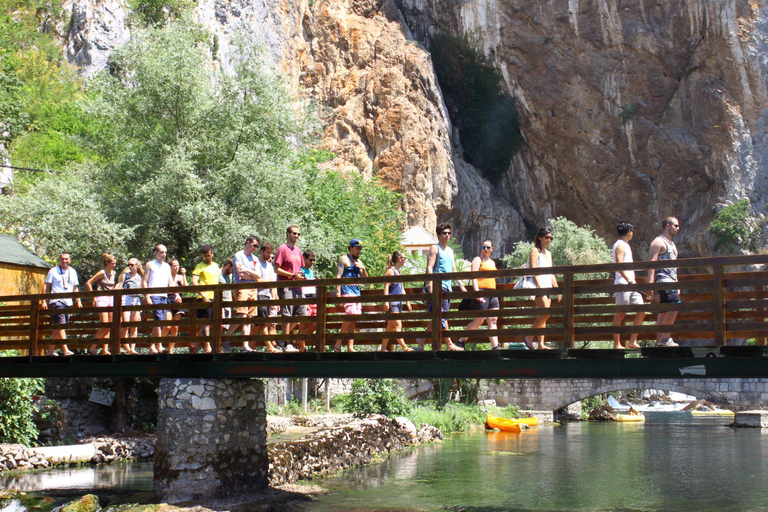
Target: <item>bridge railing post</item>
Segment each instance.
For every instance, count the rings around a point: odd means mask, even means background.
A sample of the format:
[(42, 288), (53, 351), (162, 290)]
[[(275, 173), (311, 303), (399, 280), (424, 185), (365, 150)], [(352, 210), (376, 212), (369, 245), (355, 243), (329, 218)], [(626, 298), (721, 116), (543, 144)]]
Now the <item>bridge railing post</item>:
[(563, 349), (569, 349), (574, 347), (574, 305), (575, 301), (574, 294), (574, 274), (570, 271), (563, 274), (562, 298), (563, 296)]
[(113, 296), (112, 317), (110, 331), (110, 350), (113, 355), (120, 355), (120, 348), (122, 325), (122, 294)]
[(30, 305), (30, 324), (29, 347), (29, 356), (37, 356), (39, 353), (39, 339), (38, 341), (39, 334), (40, 316), (39, 312), (40, 308), (40, 300), (36, 299), (32, 299)]
[(324, 352), (326, 345), (326, 323), (327, 317), (326, 313), (327, 309), (327, 286), (318, 286), (316, 292), (316, 322), (315, 345), (315, 352)]
[[(757, 311), (760, 316), (758, 316), (758, 320), (764, 323), (768, 317), (766, 314), (766, 307), (759, 307)], [(756, 290), (758, 293), (758, 300), (763, 300), (764, 294), (766, 287), (764, 286), (757, 286)], [(768, 339), (764, 336), (760, 337), (757, 337), (756, 340), (757, 345), (765, 346)]]
[(223, 290), (217, 287), (214, 291), (214, 297), (212, 303), (212, 314), (211, 337), (212, 352), (215, 354), (221, 352), (222, 328), (223, 318), (222, 320)]
[(431, 329), (431, 340), (432, 350), (435, 351), (440, 350), (442, 343), (442, 313), (441, 309), (442, 301), (442, 279), (434, 276), (437, 274), (433, 274), (428, 276), (431, 280), (432, 292), (431, 302), (432, 306)]
[(724, 267), (721, 263), (713, 266), (714, 315), (714, 341), (716, 346), (725, 346), (727, 341), (726, 330), (725, 307), (725, 292)]

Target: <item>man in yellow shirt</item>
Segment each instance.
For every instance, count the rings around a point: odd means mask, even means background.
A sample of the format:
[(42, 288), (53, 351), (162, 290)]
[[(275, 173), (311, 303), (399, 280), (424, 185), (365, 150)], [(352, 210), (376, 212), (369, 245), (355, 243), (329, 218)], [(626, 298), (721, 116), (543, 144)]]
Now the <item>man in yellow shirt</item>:
[[(197, 264), (192, 273), (192, 286), (213, 285), (219, 284), (220, 269), (217, 263), (213, 262), (213, 251), (210, 245), (206, 244), (200, 247), (200, 251), (203, 261)], [(213, 301), (214, 291), (198, 291), (199, 296), (198, 301), (209, 303)], [(212, 318), (212, 307), (196, 309), (198, 319), (208, 319)], [(202, 325), (197, 335), (209, 337), (210, 333), (210, 325)], [(210, 342), (205, 342), (205, 352), (210, 354), (211, 350)], [(197, 343), (191, 343), (191, 349), (197, 351)]]

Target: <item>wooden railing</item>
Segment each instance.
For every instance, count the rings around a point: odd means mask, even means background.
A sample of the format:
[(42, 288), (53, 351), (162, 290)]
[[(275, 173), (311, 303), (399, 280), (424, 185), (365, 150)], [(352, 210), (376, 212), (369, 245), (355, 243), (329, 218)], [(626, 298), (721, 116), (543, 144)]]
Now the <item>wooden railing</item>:
[[(155, 343), (175, 342), (180, 345), (210, 341), (214, 352), (220, 352), (223, 342), (237, 343), (247, 341), (259, 346), (275, 337), (256, 333), (264, 323), (277, 323), (278, 330), (284, 318), (222, 318), (222, 307), (316, 304), (317, 317), (294, 317), (289, 320), (316, 324), (312, 334), (278, 333), (277, 339), (294, 343), (302, 340), (315, 350), (322, 351), (339, 340), (353, 339), (356, 345), (379, 345), (383, 339), (403, 338), (410, 345), (420, 338), (426, 339), (425, 349), (440, 350), (444, 336), (468, 338), (468, 343), (485, 343), (489, 336), (496, 335), (502, 343), (519, 342), (527, 335), (545, 335), (547, 340), (569, 349), (580, 343), (613, 339), (614, 332), (626, 336), (637, 331), (640, 340), (654, 340), (657, 332), (672, 331), (675, 340), (704, 340), (706, 345), (723, 346), (730, 339), (757, 338), (759, 344), (765, 344), (768, 328), (765, 321), (768, 316), (768, 272), (760, 270), (768, 261), (768, 255), (676, 260), (672, 262), (647, 262), (471, 272), (295, 282), (259, 283), (256, 288), (317, 286), (317, 297), (275, 301), (223, 302), (223, 292), (255, 287), (245, 284), (151, 289), (152, 293), (182, 292), (196, 296), (198, 291), (214, 291), (213, 303), (199, 302), (193, 297), (176, 306), (158, 305), (122, 306), (122, 295), (136, 294), (136, 289), (49, 295), (0, 296), (0, 350), (17, 349), (36, 355), (45, 346), (62, 341), (49, 339), (52, 332), (62, 327), (51, 324), (51, 314), (71, 313), (72, 317), (66, 327), (70, 350), (108, 342), (112, 354), (118, 354), (122, 343), (136, 343), (140, 348)], [(413, 311), (399, 314), (404, 331), (396, 335), (385, 330), (387, 321), (394, 317), (382, 309), (387, 298), (379, 287), (390, 282), (404, 282)], [(643, 305), (616, 306), (610, 293), (622, 291), (655, 291), (681, 288), (682, 304), (647, 303)], [(500, 283), (496, 291), (473, 291), (444, 293), (440, 281), (447, 279), (468, 281), (474, 277), (497, 278)], [(558, 276), (559, 288), (515, 290), (512, 283), (523, 275), (551, 274)], [(672, 266), (679, 268), (679, 283), (645, 283), (641, 271)], [(458, 303), (465, 298), (490, 297), (494, 295), (500, 298), (500, 310), (458, 311)], [(52, 310), (41, 308), (41, 300), (80, 298), (84, 307)], [(474, 317), (495, 317), (499, 318), (497, 330), (467, 330), (463, 327)], [(615, 313), (625, 312), (629, 321), (639, 311), (649, 312), (643, 325), (611, 326)], [(360, 298), (335, 297), (335, 288), (341, 283), (368, 286)], [(172, 308), (186, 310), (182, 320), (156, 321), (152, 319), (151, 310)], [(443, 315), (449, 322), (450, 330), (441, 330), (439, 306), (428, 312), (425, 302), (439, 303), (443, 298), (452, 300), (451, 310)], [(613, 271), (636, 270), (638, 285), (613, 286)], [(150, 337), (152, 327), (178, 326), (181, 334), (178, 338)], [(680, 312), (672, 328), (656, 326), (656, 315), (673, 309)], [(563, 294), (561, 303), (554, 300), (549, 309), (537, 308), (530, 296)], [(252, 334), (227, 336), (223, 332), (222, 325), (252, 324)], [(114, 296), (112, 308), (94, 308), (91, 300), (97, 296)], [(363, 302), (362, 315), (345, 315), (343, 303)], [(344, 321), (357, 321), (357, 331), (352, 335), (337, 332)], [(123, 321), (123, 311), (143, 311), (140, 322)], [(546, 328), (532, 328), (533, 319), (544, 314), (551, 315)], [(196, 319), (195, 309), (212, 307), (213, 319)], [(121, 339), (122, 329), (139, 328), (139, 338)], [(109, 328), (108, 339), (94, 340), (94, 334), (101, 328)], [(198, 336), (197, 332), (204, 325), (211, 325), (211, 336)], [(100, 323), (98, 313), (108, 311), (112, 314), (110, 322)], [(432, 293), (423, 293), (422, 286), (425, 281), (432, 281)], [(431, 320), (433, 328), (428, 332), (424, 329)]]

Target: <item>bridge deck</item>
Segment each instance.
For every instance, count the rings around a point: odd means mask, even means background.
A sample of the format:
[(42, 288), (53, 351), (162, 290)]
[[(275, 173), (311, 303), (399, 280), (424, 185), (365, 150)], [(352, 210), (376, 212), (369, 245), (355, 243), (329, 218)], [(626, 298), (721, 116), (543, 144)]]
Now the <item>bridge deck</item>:
[[(567, 358), (551, 360), (538, 350), (534, 359), (519, 350), (442, 355), (443, 337), (467, 337), (469, 343), (487, 343), (488, 336), (496, 334), (503, 343), (521, 342), (526, 335), (546, 335), (546, 340), (566, 349), (637, 332), (640, 340), (654, 341), (657, 332), (669, 329), (656, 326), (656, 316), (664, 311), (679, 310), (678, 318), (672, 329), (674, 338), (719, 347), (752, 337), (765, 346), (768, 312), (768, 272), (757, 269), (768, 262), (767, 255), (620, 264), (572, 266), (543, 269), (509, 269), (490, 272), (345, 279), (345, 284), (357, 283), (368, 287), (358, 299), (334, 296), (339, 280), (329, 278), (300, 284), (317, 286), (316, 298), (223, 303), (223, 291), (253, 287), (247, 284), (160, 289), (153, 292), (182, 292), (188, 296), (180, 307), (184, 315), (178, 320), (154, 322), (150, 311), (165, 308), (159, 305), (122, 306), (121, 297), (136, 290), (58, 294), (54, 298), (80, 297), (85, 307), (54, 311), (72, 313), (71, 322), (66, 325), (69, 349), (85, 349), (92, 344), (109, 344), (112, 354), (119, 354), (121, 344), (130, 342), (145, 348), (156, 342), (176, 342), (183, 352), (191, 342), (211, 342), (213, 355), (126, 356), (43, 359), (36, 357), (10, 360), (0, 363), (0, 375), (181, 375), (191, 371), (196, 376), (240, 374), (244, 376), (460, 376), (507, 377), (526, 373), (541, 377), (606, 375), (628, 372), (633, 376), (669, 376), (679, 367), (661, 359), (609, 357), (593, 361), (570, 351)], [(51, 323), (52, 309), (43, 309), (42, 303), (53, 295), (0, 296), (0, 350), (15, 350), (38, 357), (57, 327)], [(272, 306), (287, 304), (313, 304), (318, 312), (316, 317), (301, 317), (303, 332), (225, 336), (222, 325), (252, 324), (255, 331), (282, 318), (223, 319), (222, 306)], [(324, 354), (336, 341), (352, 339), (356, 345), (378, 345), (397, 336), (412, 346), (418, 338), (425, 338), (428, 354)], [(619, 269), (642, 270), (672, 266), (680, 269), (680, 284), (646, 284), (638, 273), (638, 285), (614, 286), (610, 274)], [(257, 347), (276, 339), (295, 342), (304, 341), (312, 352), (293, 355), (250, 354), (221, 354), (222, 342), (238, 345), (246, 341)], [(611, 292), (670, 289), (680, 287), (683, 304), (647, 303), (641, 306), (615, 306)], [(383, 284), (399, 281), (409, 286), (432, 280), (432, 293), (409, 287), (406, 297), (414, 306), (414, 311), (393, 315), (383, 312)], [(704, 361), (708, 372), (763, 376), (762, 359), (719, 357)], [(498, 290), (444, 293), (439, 283), (444, 279), (469, 280), (477, 276), (498, 278)], [(516, 290), (510, 285), (522, 275), (554, 273), (560, 282), (557, 289)], [(457, 310), (461, 299), (494, 296), (501, 298), (499, 311)], [(452, 310), (444, 314), (452, 329), (441, 330), (439, 308), (428, 312), (425, 301), (440, 302), (443, 298), (453, 300)], [(482, 316), (499, 316), (499, 325), (495, 331), (464, 329), (468, 322)], [(612, 326), (615, 313), (626, 313), (629, 320), (639, 311), (649, 312), (643, 325)], [(530, 296), (562, 294), (563, 299), (548, 309), (538, 308)], [(178, 327), (180, 334), (177, 338), (150, 338), (152, 327)], [(113, 295), (114, 307), (94, 308), (93, 297)], [(360, 301), (363, 305), (361, 315), (346, 315), (342, 304)], [(388, 319), (402, 319), (404, 333), (386, 331)], [(343, 322), (356, 321), (358, 331), (351, 335), (338, 332)], [(213, 304), (196, 301), (197, 291), (213, 290)], [(531, 328), (534, 319), (541, 314), (551, 315), (546, 328)], [(212, 306), (213, 319), (196, 319), (195, 310)], [(297, 282), (259, 283), (260, 288), (296, 286)], [(123, 315), (133, 311), (142, 311), (142, 321), (130, 322)], [(211, 326), (211, 336), (198, 336), (197, 331), (203, 324)], [(138, 328), (138, 337), (125, 338), (129, 328)], [(104, 339), (93, 338), (101, 328)]]
[(0, 377), (79, 377), (248, 378), (297, 378), (301, 377), (332, 378), (576, 378), (756, 378), (768, 378), (768, 352), (764, 347), (725, 347), (697, 353), (688, 349), (642, 349), (642, 353), (625, 354), (610, 350), (603, 351), (559, 350), (549, 352), (517, 350), (458, 352), (441, 351), (418, 353), (396, 352), (320, 353), (314, 352), (278, 354), (252, 353), (230, 354), (168, 354), (133, 356), (12, 357), (0, 358)]

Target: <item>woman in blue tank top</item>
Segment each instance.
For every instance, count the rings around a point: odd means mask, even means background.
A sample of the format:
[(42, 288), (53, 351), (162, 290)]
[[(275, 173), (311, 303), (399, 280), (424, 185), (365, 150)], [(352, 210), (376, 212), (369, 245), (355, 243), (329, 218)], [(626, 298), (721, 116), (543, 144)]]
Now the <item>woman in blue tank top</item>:
[[(403, 303), (398, 296), (405, 295), (403, 283), (399, 282), (393, 282), (385, 285), (384, 292), (384, 296), (393, 296), (384, 303), (384, 307), (385, 311), (391, 314), (398, 314), (402, 312), (403, 308)], [(397, 276), (401, 275), (400, 269), (405, 262), (406, 258), (402, 251), (396, 250), (389, 256), (385, 276)], [(398, 319), (394, 318), (387, 321), (386, 332), (402, 332), (402, 322)], [(402, 338), (398, 338), (396, 341), (404, 351), (409, 352), (415, 350), (406, 344)], [(381, 351), (393, 350), (395, 347), (389, 347), (389, 339), (382, 339)], [(410, 303), (405, 301), (405, 307), (408, 312), (412, 310)]]

